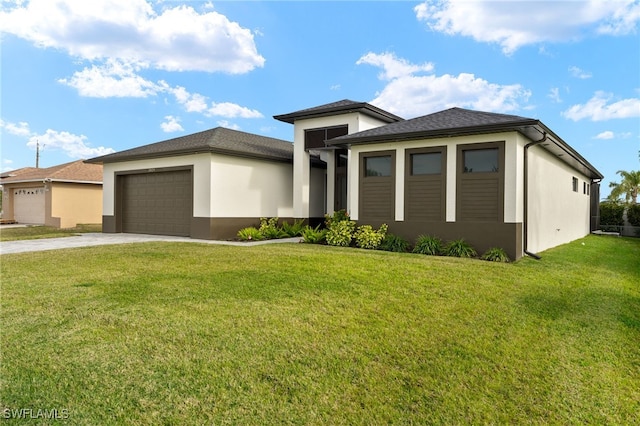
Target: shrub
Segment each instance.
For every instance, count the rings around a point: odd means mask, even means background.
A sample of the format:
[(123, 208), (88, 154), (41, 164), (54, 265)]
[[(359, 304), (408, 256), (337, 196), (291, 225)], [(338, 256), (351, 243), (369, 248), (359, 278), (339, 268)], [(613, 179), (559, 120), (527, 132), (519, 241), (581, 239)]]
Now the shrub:
[(304, 228), (304, 220), (296, 220), (292, 225), (287, 222), (283, 222), (281, 228), (283, 234), (289, 237), (294, 237), (301, 236)]
[(278, 226), (278, 217), (272, 218), (261, 218), (260, 223), (259, 232), (267, 239), (274, 239), (281, 238), (286, 235)]
[(638, 227), (640, 227), (640, 204), (629, 204), (627, 207), (627, 219), (629, 223), (633, 226)]
[(342, 210), (336, 211), (331, 215), (325, 215), (325, 223), (328, 229), (334, 223), (336, 223), (344, 221), (349, 221), (351, 220), (349, 214), (344, 209)]
[(403, 253), (409, 251), (409, 242), (402, 237), (392, 234), (387, 233), (385, 236), (379, 248), (381, 250), (393, 252), (399, 252)]
[(600, 226), (602, 230), (609, 231), (619, 231), (622, 226), (624, 226), (624, 221), (623, 217), (625, 206), (621, 204), (613, 202), (602, 202), (600, 205)]
[(326, 240), (327, 244), (334, 246), (339, 246), (346, 247), (350, 246), (355, 228), (356, 222), (349, 220), (345, 220), (337, 222), (332, 222), (326, 233)]
[(420, 235), (417, 239), (416, 243), (412, 252), (415, 253), (429, 255), (438, 255), (442, 254), (443, 250), (443, 243), (441, 239), (437, 237), (426, 235)]
[(308, 225), (302, 228), (301, 234), (304, 243), (317, 244), (321, 244), (325, 242), (326, 229), (320, 229), (320, 224), (314, 228)]
[(511, 261), (505, 251), (501, 248), (494, 248), (496, 247), (488, 249), (482, 256), (481, 259), (489, 261), (499, 262), (503, 262), (507, 263)]
[(454, 257), (469, 258), (477, 256), (477, 253), (464, 239), (460, 239), (451, 241), (446, 246), (444, 250), (444, 254), (448, 256)]
[(356, 231), (353, 236), (355, 240), (356, 246), (365, 249), (378, 249), (386, 234), (388, 227), (386, 224), (382, 224), (378, 230), (374, 230), (371, 225), (363, 225), (359, 227)]
[(247, 241), (257, 241), (265, 239), (263, 235), (256, 227), (248, 227), (242, 229), (238, 231), (237, 236), (240, 240)]

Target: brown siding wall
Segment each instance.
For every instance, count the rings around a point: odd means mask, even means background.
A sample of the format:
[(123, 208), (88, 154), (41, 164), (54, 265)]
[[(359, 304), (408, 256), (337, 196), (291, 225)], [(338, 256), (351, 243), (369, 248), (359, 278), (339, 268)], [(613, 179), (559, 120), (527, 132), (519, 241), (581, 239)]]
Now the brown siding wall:
[[(367, 221), (377, 220), (390, 221), (395, 219), (395, 151), (362, 153), (359, 160), (360, 164), (359, 210), (360, 221), (366, 222)], [(378, 156), (391, 156), (391, 176), (366, 176), (365, 163), (365, 159)]]
[[(444, 221), (446, 213), (446, 147), (435, 147), (435, 148), (407, 150), (405, 158), (405, 193), (404, 197), (405, 207), (405, 220), (410, 221)], [(411, 155), (423, 153), (441, 153), (441, 174), (417, 175), (412, 175), (411, 166)]]

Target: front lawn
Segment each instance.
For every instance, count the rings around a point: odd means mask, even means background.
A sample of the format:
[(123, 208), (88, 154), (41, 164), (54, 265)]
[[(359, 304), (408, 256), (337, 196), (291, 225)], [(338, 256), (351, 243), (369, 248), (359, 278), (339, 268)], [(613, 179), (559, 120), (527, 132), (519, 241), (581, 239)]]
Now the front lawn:
[(81, 233), (101, 232), (102, 228), (102, 224), (79, 224), (73, 228), (58, 228), (47, 226), (35, 225), (16, 227), (8, 227), (0, 229), (0, 241), (8, 241), (32, 239), (55, 238), (75, 236)]
[(77, 424), (446, 424), (640, 424), (640, 239), (592, 236), (542, 253), (543, 260), (524, 259), (513, 264), (300, 244), (236, 247), (189, 243), (143, 243), (1, 256), (1, 315), (0, 416), (33, 418), (31, 424), (41, 424), (47, 415), (56, 414), (60, 423)]

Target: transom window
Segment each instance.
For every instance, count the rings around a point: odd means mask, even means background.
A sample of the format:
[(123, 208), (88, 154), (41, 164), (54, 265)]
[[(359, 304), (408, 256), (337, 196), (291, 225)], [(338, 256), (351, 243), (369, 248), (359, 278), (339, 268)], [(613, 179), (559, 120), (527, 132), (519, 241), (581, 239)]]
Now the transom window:
[(325, 141), (339, 136), (348, 135), (348, 125), (342, 125), (333, 127), (316, 129), (309, 129), (305, 130), (305, 149), (324, 148), (325, 146)]
[(392, 170), (392, 158), (389, 154), (388, 156), (381, 156), (367, 157), (364, 159), (365, 173), (365, 177), (386, 177), (391, 176)]
[(442, 154), (439, 152), (434, 152), (432, 153), (423, 153), (411, 154), (410, 157), (411, 165), (410, 163), (411, 170), (410, 174), (413, 176), (422, 175), (426, 175), (441, 174), (442, 164)]
[(478, 149), (466, 150), (463, 152), (464, 158), (464, 173), (499, 172), (499, 148), (489, 148), (487, 149)]

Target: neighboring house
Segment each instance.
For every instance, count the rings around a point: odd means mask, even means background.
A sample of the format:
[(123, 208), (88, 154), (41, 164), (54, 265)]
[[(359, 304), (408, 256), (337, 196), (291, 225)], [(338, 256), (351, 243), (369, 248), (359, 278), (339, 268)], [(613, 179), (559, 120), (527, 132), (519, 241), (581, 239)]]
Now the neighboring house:
[[(259, 217), (306, 219), (313, 223), (323, 220), (324, 214), (345, 208), (354, 220), (376, 226), (387, 222), (389, 231), (413, 241), (420, 234), (436, 235), (445, 240), (463, 238), (481, 252), (491, 247), (502, 247), (513, 259), (580, 238), (593, 230), (592, 217), (596, 217), (600, 180), (604, 177), (585, 159), (538, 119), (453, 108), (407, 121), (367, 103), (345, 100), (273, 117), (294, 125), (294, 143), (219, 128), (89, 160), (104, 165), (104, 207), (103, 229), (107, 232), (140, 232), (185, 235), (201, 238), (232, 238), (240, 227), (257, 223)], [(162, 204), (163, 217), (175, 215), (166, 225), (152, 217)], [(149, 191), (145, 187), (165, 189)]]
[(0, 174), (0, 183), (3, 188), (3, 220), (14, 220), (18, 223), (44, 225), (62, 228), (69, 228), (74, 227), (79, 223), (101, 223), (102, 203), (102, 166), (95, 164), (86, 164), (80, 160), (48, 168), (34, 168), (28, 167)]

